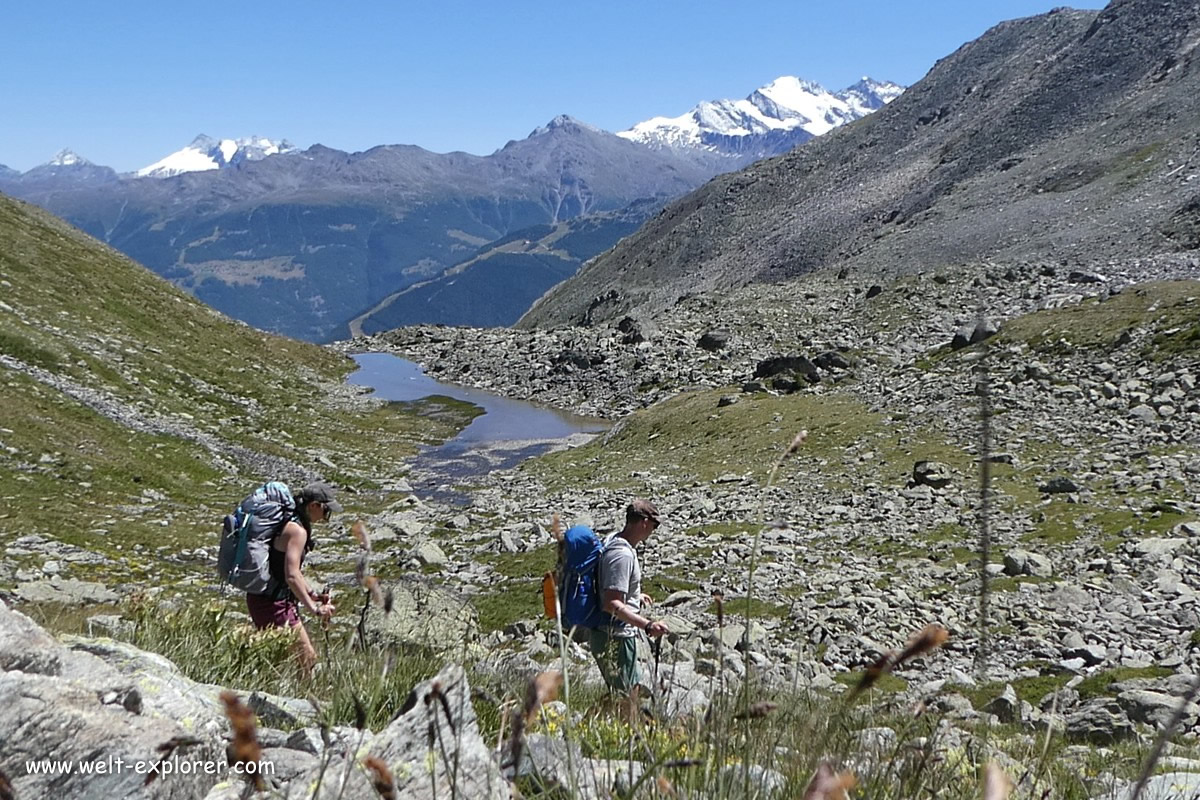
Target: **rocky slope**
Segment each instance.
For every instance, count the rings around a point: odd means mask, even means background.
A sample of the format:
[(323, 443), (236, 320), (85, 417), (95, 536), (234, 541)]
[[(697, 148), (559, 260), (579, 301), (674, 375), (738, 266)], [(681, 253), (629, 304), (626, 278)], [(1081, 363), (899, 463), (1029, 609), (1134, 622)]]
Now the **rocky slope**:
[(977, 259), (1017, 260), (1046, 253), (1072, 264), (1196, 248), (1196, 182), (1200, 146), (1195, 127), (1200, 67), (1195, 48), (1200, 19), (1196, 4), (1117, 0), (1100, 13), (1060, 9), (1045, 15), (1002, 23), (937, 63), (927, 76), (877, 113), (828, 134), (787, 155), (714, 180), (669, 207), (614, 250), (547, 295), (521, 320), (525, 327), (618, 318), (639, 306), (649, 315), (694, 291), (774, 280), (826, 266), (899, 274)]
[[(618, 326), (544, 331), (405, 329), (349, 345), (391, 349), (423, 362), (436, 376), (622, 419), (603, 440), (549, 457), (519, 473), (498, 475), (456, 527), (470, 530), (475, 519), (547, 519), (554, 510), (610, 525), (633, 492), (658, 499), (669, 525), (646, 549), (647, 574), (657, 577), (677, 639), (675, 656), (712, 670), (713, 591), (744, 598), (752, 552), (757, 550), (755, 663), (781, 681), (829, 688), (840, 671), (865, 665), (922, 623), (937, 620), (954, 632), (949, 654), (910, 676), (910, 691), (960, 716), (978, 713), (955, 692), (1000, 694), (1005, 685), (1070, 687), (1118, 668), (1150, 681), (1119, 686), (1111, 695), (1058, 700), (1058, 723), (1080, 738), (1129, 735), (1128, 721), (1154, 716), (1141, 702), (1166, 704), (1200, 664), (1192, 635), (1200, 625), (1193, 599), (1200, 528), (1200, 326), (1200, 265), (1188, 258), (1115, 263), (1102, 275), (1037, 264), (958, 267), (876, 286), (823, 271), (786, 284), (747, 287), (722, 298), (695, 296), (657, 315), (653, 331), (627, 320)], [(976, 363), (985, 346), (992, 405), (991, 610), (986, 642), (979, 638), (978, 494), (980, 439)], [(480, 545), (449, 540), (447, 579), (469, 592), (496, 591), (493, 573), (471, 566)], [(799, 429), (809, 430), (809, 441), (768, 484), (769, 468)], [(1014, 719), (1039, 722), (1049, 711), (1025, 693), (1011, 704)], [(977, 328), (1001, 331), (986, 342), (959, 349)], [(980, 651), (987, 654), (982, 674), (973, 668)], [(1146, 276), (1185, 282), (1144, 283)]]

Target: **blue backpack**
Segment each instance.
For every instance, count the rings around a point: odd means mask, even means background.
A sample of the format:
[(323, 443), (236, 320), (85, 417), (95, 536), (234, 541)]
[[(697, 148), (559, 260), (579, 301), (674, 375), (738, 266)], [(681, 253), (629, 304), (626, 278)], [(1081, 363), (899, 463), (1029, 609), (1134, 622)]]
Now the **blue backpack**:
[(603, 543), (591, 528), (585, 525), (575, 525), (564, 533), (564, 559), (559, 599), (565, 627), (595, 628), (607, 625), (611, 622), (611, 616), (602, 610), (602, 594), (598, 577), (601, 555), (604, 549)]

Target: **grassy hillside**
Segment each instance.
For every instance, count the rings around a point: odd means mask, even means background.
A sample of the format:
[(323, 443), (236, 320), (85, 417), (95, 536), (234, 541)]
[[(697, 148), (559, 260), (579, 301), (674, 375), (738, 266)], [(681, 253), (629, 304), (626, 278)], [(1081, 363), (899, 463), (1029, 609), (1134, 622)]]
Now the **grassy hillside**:
[[(157, 559), (145, 565), (129, 551), (156, 546), (171, 551), (213, 545), (219, 516), (257, 481), (274, 476), (299, 482), (319, 476), (357, 492), (347, 505), (370, 506), (380, 485), (396, 475), (418, 443), (441, 439), (455, 431), (455, 415), (427, 414), (421, 405), (367, 403), (340, 383), (354, 362), (316, 346), (265, 334), (215, 312), (138, 265), (39, 210), (0, 195), (0, 407), (0, 540), (7, 549), (17, 538), (34, 533), (84, 548), (98, 578), (144, 568), (160, 573), (171, 568)], [(0, 586), (11, 583), (12, 576), (0, 574)]]

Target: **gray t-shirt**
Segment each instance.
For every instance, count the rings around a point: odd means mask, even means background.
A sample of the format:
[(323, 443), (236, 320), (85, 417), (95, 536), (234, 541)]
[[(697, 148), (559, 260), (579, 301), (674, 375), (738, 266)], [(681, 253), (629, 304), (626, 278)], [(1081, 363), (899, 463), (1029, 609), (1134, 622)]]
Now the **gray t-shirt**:
[[(623, 602), (636, 612), (640, 612), (641, 594), (641, 571), (634, 548), (629, 542), (617, 533), (605, 540), (605, 546), (600, 560), (599, 577), (601, 593), (607, 590), (615, 590), (623, 593)], [(608, 629), (613, 638), (627, 638), (636, 636), (639, 629), (614, 617)]]

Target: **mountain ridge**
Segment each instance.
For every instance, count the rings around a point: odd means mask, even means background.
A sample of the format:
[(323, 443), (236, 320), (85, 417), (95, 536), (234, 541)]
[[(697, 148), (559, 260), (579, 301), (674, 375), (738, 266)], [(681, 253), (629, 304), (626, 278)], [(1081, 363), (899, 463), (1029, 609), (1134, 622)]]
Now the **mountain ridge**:
[(1197, 8), (1177, 7), (1166, 16), (1149, 0), (1118, 0), (1101, 12), (1063, 10), (1001, 24), (939, 61), (925, 78), (880, 111), (784, 155), (717, 178), (667, 208), (619, 246), (540, 299), (518, 324), (533, 326), (614, 319), (636, 308), (647, 315), (689, 293), (781, 279), (821, 268), (850, 269), (869, 274), (898, 274), (977, 259), (1020, 259), (1049, 254), (1072, 263), (1101, 263), (1107, 258), (1197, 247), (1200, 243), (1187, 209), (1197, 202), (1185, 168), (1200, 147), (1192, 121), (1200, 113), (1195, 99), (1200, 76), (1193, 39), (1200, 27)]

